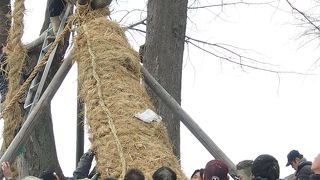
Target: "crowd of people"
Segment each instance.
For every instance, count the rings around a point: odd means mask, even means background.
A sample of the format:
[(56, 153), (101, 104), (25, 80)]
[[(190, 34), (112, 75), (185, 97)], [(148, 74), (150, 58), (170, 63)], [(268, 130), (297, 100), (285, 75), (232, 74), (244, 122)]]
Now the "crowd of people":
[[(234, 178), (237, 180), (280, 180), (280, 167), (276, 158), (268, 154), (263, 154), (252, 160), (244, 160), (239, 162), (236, 166), (236, 175)], [(293, 150), (288, 153), (286, 166), (291, 166), (294, 170), (294, 174), (286, 177), (285, 180), (320, 180), (320, 152), (315, 158), (313, 162), (307, 161), (300, 152), (296, 150)], [(222, 160), (215, 160), (217, 159), (208, 161), (204, 167), (204, 168), (197, 169), (191, 174), (190, 180), (229, 180), (229, 169), (226, 163)], [(71, 180), (82, 179), (86, 179), (99, 180), (99, 173), (95, 172), (95, 168), (90, 172), (92, 162), (94, 158), (94, 151), (92, 146), (80, 159), (72, 177), (67, 178)], [(152, 178), (154, 180), (177, 180), (177, 175), (170, 167), (162, 166), (153, 173)], [(39, 177), (29, 176), (22, 179), (26, 180), (60, 180), (60, 179), (53, 169), (43, 172)], [(123, 179), (126, 180), (145, 180), (144, 174), (140, 169), (132, 168), (127, 171)], [(10, 166), (8, 162), (3, 162), (1, 167), (5, 180), (12, 180), (12, 174), (10, 170)], [(112, 177), (108, 177), (104, 180), (116, 180)]]
[[(263, 154), (252, 160), (243, 160), (236, 165), (236, 180), (278, 180), (280, 175), (280, 168), (277, 159), (271, 155), (267, 154)], [(298, 150), (293, 150), (288, 153), (286, 166), (291, 166), (294, 170), (293, 175), (286, 177), (287, 180), (320, 180), (320, 152), (315, 158), (313, 162), (308, 161)], [(190, 179), (193, 180), (229, 180), (229, 169), (226, 163), (222, 160), (209, 160), (203, 168), (197, 169), (193, 172)], [(91, 167), (94, 156), (94, 151), (91, 147), (81, 158), (76, 168), (73, 173), (73, 177), (70, 177), (71, 180), (80, 179), (99, 179), (99, 173), (95, 172), (95, 168), (90, 172)], [(52, 25), (54, 34), (56, 34), (59, 28), (60, 22), (60, 16), (65, 7), (66, 0), (52, 0), (49, 6), (50, 21)], [(154, 180), (177, 180), (177, 175), (170, 167), (162, 166), (153, 173), (152, 178)], [(59, 176), (55, 173), (54, 169), (43, 172), (39, 177), (30, 176), (24, 177), (25, 180), (36, 180), (40, 179), (47, 180), (60, 180)], [(144, 180), (145, 178), (144, 174), (141, 170), (133, 168), (128, 170), (124, 176), (124, 180)], [(2, 162), (1, 169), (5, 180), (12, 180), (12, 173), (10, 169), (10, 164), (7, 162)], [(91, 0), (91, 7), (94, 9), (102, 8), (108, 6), (111, 2), (111, 0)], [(1, 95), (4, 95), (7, 88), (4, 76), (0, 72), (0, 101), (1, 99)], [(5, 47), (3, 44), (0, 48), (0, 65), (5, 58)], [(104, 180), (113, 180), (116, 178), (109, 177)], [(90, 2), (85, 0), (82, 2)]]
[[(239, 180), (278, 180), (280, 175), (280, 167), (276, 158), (271, 155), (267, 154), (263, 154), (252, 160), (244, 160), (239, 162), (236, 166), (237, 173), (235, 178)], [(307, 161), (300, 152), (296, 150), (293, 150), (288, 153), (287, 158), (287, 162), (286, 166), (290, 166), (294, 169), (294, 173), (287, 177), (283, 179), (287, 180), (320, 180), (320, 153), (316, 156), (313, 162)], [(211, 160), (206, 164), (205, 168), (195, 170), (191, 176), (191, 180), (228, 180), (229, 178), (228, 174), (229, 170), (227, 165), (224, 161), (220, 160)]]

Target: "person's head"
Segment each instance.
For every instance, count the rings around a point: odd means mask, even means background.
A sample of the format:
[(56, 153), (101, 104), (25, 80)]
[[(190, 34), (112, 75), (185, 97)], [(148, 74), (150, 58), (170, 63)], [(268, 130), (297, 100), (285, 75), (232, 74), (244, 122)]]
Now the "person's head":
[(206, 165), (204, 171), (204, 180), (227, 180), (229, 179), (228, 174), (228, 167), (224, 161), (220, 160), (210, 160)]
[(199, 169), (195, 170), (191, 176), (191, 180), (203, 180), (204, 169), (200, 168), (202, 169)]
[(40, 175), (39, 178), (45, 180), (56, 180), (57, 178), (57, 176), (53, 167), (48, 167), (47, 170), (43, 171)]
[(280, 173), (278, 161), (272, 156), (267, 154), (261, 154), (263, 155), (259, 155), (253, 162), (252, 167), (252, 173), (253, 179), (260, 179), (275, 180), (279, 178), (279, 175)]
[(132, 168), (133, 169), (129, 169), (125, 175), (124, 180), (143, 180), (145, 179), (144, 175), (142, 171), (138, 169)]
[(240, 161), (236, 166), (237, 171), (237, 175), (240, 180), (251, 180), (252, 178), (252, 174), (251, 172), (252, 168), (253, 160), (242, 160), (244, 161)]
[(313, 170), (315, 174), (320, 174), (320, 152), (314, 159), (314, 161), (312, 163), (311, 170)]
[(300, 151), (294, 150), (293, 150), (289, 152), (287, 156), (287, 161), (288, 159), (286, 166), (287, 166), (291, 165), (293, 169), (297, 170), (300, 160), (303, 158), (303, 155), (298, 152)]
[(152, 176), (153, 180), (175, 180), (177, 179), (177, 175), (176, 174), (171, 168), (163, 166), (163, 167), (160, 168), (155, 171)]

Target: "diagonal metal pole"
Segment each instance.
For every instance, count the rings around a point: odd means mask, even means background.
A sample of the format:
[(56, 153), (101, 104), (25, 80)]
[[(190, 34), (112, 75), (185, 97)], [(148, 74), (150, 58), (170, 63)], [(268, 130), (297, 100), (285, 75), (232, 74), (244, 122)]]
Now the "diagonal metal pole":
[[(2, 156), (0, 160), (0, 163), (5, 162), (13, 163), (14, 160), (18, 152), (18, 149), (25, 144), (27, 139), (28, 139), (35, 126), (38, 122), (42, 120), (42, 118), (40, 118), (42, 112), (44, 108), (50, 104), (52, 99), (59, 88), (70, 69), (72, 65), (72, 57), (73, 53), (71, 52), (64, 60), (64, 61), (43, 94), (38, 102), (34, 108), (30, 113), (26, 120), (17, 134), (7, 149)], [(4, 176), (3, 175), (1, 170), (0, 173), (0, 177)]]
[(201, 143), (215, 159), (219, 159), (225, 161), (229, 168), (229, 173), (235, 180), (236, 176), (236, 170), (235, 165), (226, 155), (198, 125), (181, 107), (171, 95), (158, 83), (146, 69), (142, 66), (141, 67), (141, 71), (144, 76), (144, 79), (146, 83), (171, 110), (175, 114), (180, 118), (182, 122), (190, 131)]

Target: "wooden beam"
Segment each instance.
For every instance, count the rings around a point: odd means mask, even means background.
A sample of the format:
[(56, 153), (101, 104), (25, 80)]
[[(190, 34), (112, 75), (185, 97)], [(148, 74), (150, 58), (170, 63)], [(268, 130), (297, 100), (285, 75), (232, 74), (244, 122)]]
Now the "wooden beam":
[(146, 69), (142, 66), (141, 67), (141, 71), (144, 76), (144, 80), (148, 85), (157, 95), (172, 111), (174, 113), (178, 116), (179, 116), (182, 122), (190, 131), (202, 144), (215, 159), (219, 159), (225, 161), (229, 168), (229, 173), (235, 180), (236, 173), (236, 169), (235, 165), (226, 155), (198, 125), (181, 107), (171, 95), (158, 83)]
[[(11, 143), (8, 148), (4, 153), (0, 160), (0, 163), (5, 162), (13, 163), (13, 162), (15, 158), (18, 153), (18, 149), (25, 144), (30, 135), (34, 129), (34, 128), (37, 123), (38, 122), (42, 120), (42, 118), (40, 118), (41, 112), (43, 111), (44, 107), (48, 106), (51, 102), (52, 99), (69, 71), (72, 65), (72, 53), (73, 55), (72, 51), (64, 60), (64, 61), (55, 75), (38, 102), (29, 115), (19, 131)], [(0, 173), (0, 177), (4, 176), (3, 175), (1, 170)]]
[(46, 36), (46, 31), (44, 31), (38, 38), (31, 42), (25, 45), (26, 48), (28, 52), (35, 48), (36, 47), (42, 44)]

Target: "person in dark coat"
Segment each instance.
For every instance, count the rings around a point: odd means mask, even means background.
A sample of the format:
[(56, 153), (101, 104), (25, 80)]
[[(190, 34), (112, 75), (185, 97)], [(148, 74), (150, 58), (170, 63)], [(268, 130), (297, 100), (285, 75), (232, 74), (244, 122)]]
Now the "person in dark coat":
[(320, 152), (315, 158), (312, 164), (311, 169), (314, 173), (315, 174), (310, 175), (309, 179), (312, 180), (320, 180)]
[[(60, 16), (62, 13), (66, 5), (67, 1), (65, 0), (52, 0), (49, 5), (49, 9), (50, 21), (52, 25), (53, 33), (56, 35), (59, 29), (60, 25)], [(84, 0), (80, 2), (84, 2), (86, 3), (90, 2), (90, 5), (93, 10), (101, 8), (106, 8), (104, 7), (109, 6), (112, 1), (113, 0)], [(73, 3), (74, 0), (68, 0), (71, 1)]]
[(130, 169), (129, 169), (125, 175), (124, 180), (145, 180), (145, 177), (142, 171), (138, 169), (134, 168)]
[(84, 153), (80, 159), (74, 172), (73, 173), (73, 178), (76, 179), (81, 179), (88, 178), (90, 169), (91, 169), (92, 162), (95, 154), (93, 150), (91, 149), (90, 149), (85, 153)]
[(279, 165), (277, 159), (270, 155), (266, 154), (261, 154), (263, 155), (259, 155), (253, 162), (252, 167), (252, 179), (255, 180), (277, 180), (279, 179), (280, 171)]
[(306, 158), (304, 158), (302, 154), (298, 153), (300, 152), (296, 150), (293, 150), (288, 153), (287, 158), (288, 161), (286, 165), (287, 166), (291, 165), (291, 166), (295, 171), (295, 176), (297, 180), (309, 180), (309, 176), (313, 174), (313, 170), (312, 172), (311, 167), (312, 163), (311, 162), (306, 160)]
[(171, 168), (164, 166), (162, 167), (161, 167), (154, 172), (152, 176), (153, 180), (175, 180), (177, 179), (177, 175), (176, 174)]
[(59, 17), (62, 13), (66, 4), (67, 3), (63, 0), (52, 0), (51, 2), (50, 0), (49, 9), (50, 21), (52, 25), (53, 33), (56, 35), (59, 29), (60, 23), (60, 17)]

